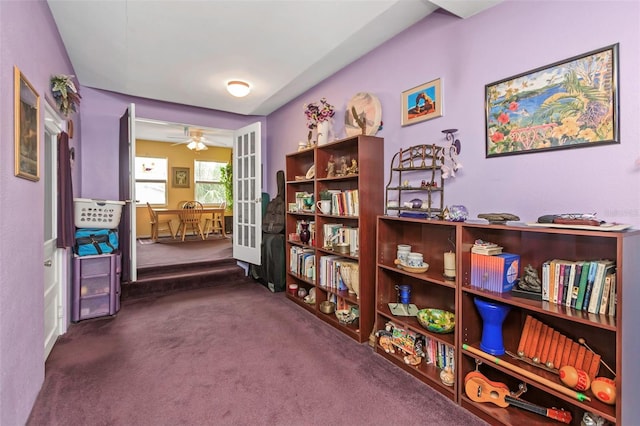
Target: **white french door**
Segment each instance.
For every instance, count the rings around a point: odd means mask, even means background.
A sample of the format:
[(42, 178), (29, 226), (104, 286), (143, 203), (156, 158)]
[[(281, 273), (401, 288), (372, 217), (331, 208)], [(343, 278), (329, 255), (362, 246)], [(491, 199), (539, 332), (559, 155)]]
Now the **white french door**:
[(261, 265), (262, 220), (261, 193), (262, 184), (261, 155), (261, 123), (257, 122), (235, 131), (233, 149), (233, 196), (234, 200), (233, 211), (234, 230), (233, 235), (233, 257), (238, 260), (256, 265)]

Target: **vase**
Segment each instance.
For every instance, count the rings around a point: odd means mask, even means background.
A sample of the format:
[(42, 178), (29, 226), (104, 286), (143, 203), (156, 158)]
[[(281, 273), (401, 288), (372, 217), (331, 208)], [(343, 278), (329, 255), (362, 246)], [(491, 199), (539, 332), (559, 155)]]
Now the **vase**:
[(310, 237), (310, 233), (309, 228), (308, 230), (309, 224), (307, 223), (301, 223), (300, 226), (301, 226), (301, 230), (299, 232), (300, 239), (302, 243), (307, 244), (309, 243)]
[(317, 124), (317, 144), (318, 146), (322, 145), (327, 144), (329, 140), (330, 124), (328, 120), (326, 121), (322, 121)]

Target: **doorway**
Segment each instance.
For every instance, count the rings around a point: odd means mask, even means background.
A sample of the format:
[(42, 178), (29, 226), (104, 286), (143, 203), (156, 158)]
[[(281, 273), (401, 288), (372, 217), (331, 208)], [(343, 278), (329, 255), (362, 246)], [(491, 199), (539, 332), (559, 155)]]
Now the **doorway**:
[(63, 266), (64, 250), (57, 248), (57, 224), (58, 140), (58, 135), (67, 128), (65, 123), (53, 109), (45, 101), (44, 164), (44, 252), (44, 355), (45, 361), (58, 337), (66, 331), (68, 320), (68, 293), (67, 286), (63, 284), (67, 282), (67, 272)]
[[(220, 179), (220, 169), (227, 166), (232, 160), (233, 130), (218, 129), (181, 123), (168, 122), (136, 117), (135, 123), (136, 155), (136, 165), (133, 171), (133, 177), (136, 181), (136, 234), (137, 267), (138, 271), (158, 265), (178, 265), (211, 260), (232, 259), (231, 240), (211, 234), (204, 242), (198, 237), (187, 234), (186, 242), (171, 238), (169, 229), (161, 230), (158, 241), (151, 241), (150, 217), (146, 202), (158, 209), (179, 209), (183, 201), (198, 200), (206, 206), (226, 202)], [(177, 215), (162, 215), (163, 221), (170, 220), (173, 233), (177, 231), (180, 222)], [(174, 181), (173, 174), (179, 171), (186, 180)]]

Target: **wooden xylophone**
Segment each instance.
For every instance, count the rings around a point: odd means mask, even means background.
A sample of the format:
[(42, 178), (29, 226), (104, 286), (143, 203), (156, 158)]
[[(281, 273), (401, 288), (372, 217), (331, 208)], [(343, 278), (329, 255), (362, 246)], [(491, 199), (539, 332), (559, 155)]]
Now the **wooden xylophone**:
[(601, 356), (589, 350), (584, 346), (528, 315), (525, 321), (517, 352), (518, 357), (530, 360), (533, 365), (540, 364), (554, 371), (565, 366), (571, 366), (586, 372), (592, 381), (598, 376), (601, 360)]

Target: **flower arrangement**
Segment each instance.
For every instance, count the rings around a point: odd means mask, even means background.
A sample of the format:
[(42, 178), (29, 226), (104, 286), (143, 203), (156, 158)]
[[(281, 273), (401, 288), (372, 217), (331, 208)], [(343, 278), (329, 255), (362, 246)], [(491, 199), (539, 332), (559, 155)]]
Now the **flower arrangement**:
[(318, 125), (318, 123), (330, 120), (334, 116), (335, 112), (335, 107), (327, 102), (327, 98), (322, 97), (319, 104), (315, 103), (305, 104), (304, 106), (305, 110), (305, 114), (307, 121), (307, 125), (308, 129), (315, 129)]
[(67, 117), (72, 112), (76, 112), (77, 105), (79, 105), (81, 97), (75, 85), (72, 80), (73, 76), (60, 74), (62, 75), (53, 75), (50, 80), (52, 94), (60, 112)]

